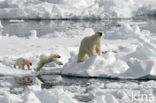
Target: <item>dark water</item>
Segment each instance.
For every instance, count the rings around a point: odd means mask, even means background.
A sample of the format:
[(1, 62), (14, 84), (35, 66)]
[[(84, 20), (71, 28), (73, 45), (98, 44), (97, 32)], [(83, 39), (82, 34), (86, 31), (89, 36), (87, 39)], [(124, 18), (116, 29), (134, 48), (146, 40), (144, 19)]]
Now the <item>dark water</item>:
[(156, 33), (156, 19), (154, 18), (149, 18), (145, 17), (143, 18), (137, 18), (126, 20), (114, 20), (116, 19), (112, 20), (26, 20), (22, 23), (12, 23), (8, 20), (3, 20), (1, 21), (4, 28), (2, 34), (4, 35), (8, 34), (11, 36), (15, 35), (19, 37), (26, 37), (30, 35), (30, 30), (36, 30), (38, 35), (38, 37), (42, 36), (48, 33), (59, 32), (65, 32), (68, 30), (72, 30), (88, 28), (93, 28), (96, 32), (96, 30), (100, 30), (105, 32), (106, 31), (116, 27), (116, 28), (120, 26), (119, 23), (120, 22), (145, 22), (148, 24), (144, 25), (139, 25), (141, 29), (149, 30), (150, 32), (155, 33)]

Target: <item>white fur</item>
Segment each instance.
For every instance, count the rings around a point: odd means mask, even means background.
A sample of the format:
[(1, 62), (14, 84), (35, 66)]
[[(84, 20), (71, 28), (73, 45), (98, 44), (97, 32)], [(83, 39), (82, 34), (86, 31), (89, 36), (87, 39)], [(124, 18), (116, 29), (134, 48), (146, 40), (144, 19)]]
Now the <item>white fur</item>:
[(24, 67), (26, 64), (29, 70), (30, 68), (30, 62), (32, 65), (31, 61), (25, 58), (18, 58), (16, 61), (15, 65), (14, 63), (14, 67), (15, 69), (17, 65), (20, 69), (24, 69)]
[(90, 57), (96, 55), (96, 53), (100, 56), (102, 56), (101, 46), (102, 36), (101, 37), (99, 33), (103, 33), (101, 32), (96, 32), (94, 35), (88, 36), (84, 38), (81, 42), (81, 44), (79, 50), (78, 58), (77, 62), (83, 62), (84, 61), (84, 57), (86, 54)]
[(60, 58), (61, 57), (57, 54), (55, 54), (53, 55), (47, 56), (41, 59), (38, 64), (36, 70), (39, 71), (40, 71), (41, 68), (46, 64), (50, 62), (54, 62), (58, 64), (59, 65), (63, 65), (63, 63), (56, 58)]

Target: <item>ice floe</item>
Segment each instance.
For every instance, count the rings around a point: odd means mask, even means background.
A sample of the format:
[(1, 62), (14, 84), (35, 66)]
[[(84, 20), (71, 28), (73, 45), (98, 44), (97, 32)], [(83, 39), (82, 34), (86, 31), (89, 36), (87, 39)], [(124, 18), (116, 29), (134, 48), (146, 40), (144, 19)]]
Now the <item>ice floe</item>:
[(14, 20), (9, 20), (10, 23), (23, 23), (25, 21), (23, 20), (16, 20), (12, 19)]
[[(86, 77), (110, 77), (114, 78), (115, 77), (125, 79), (131, 79), (148, 78), (152, 78), (154, 79), (156, 75), (155, 70), (155, 63), (156, 58), (155, 45), (154, 43), (150, 41), (151, 35), (148, 31), (141, 31), (138, 26), (130, 26), (130, 24), (121, 23), (121, 26), (118, 31), (112, 32), (110, 34), (106, 34), (104, 38), (113, 40), (116, 39), (121, 39), (119, 40), (125, 39), (134, 38), (137, 40), (136, 45), (136, 49), (133, 51), (130, 49), (127, 51), (123, 51), (128, 53), (129, 54), (124, 55), (120, 55), (120, 53), (114, 53), (109, 51), (104, 54), (103, 57), (94, 56), (89, 59), (85, 59), (87, 60), (83, 63), (76, 63), (77, 55), (73, 53), (71, 53), (71, 57), (68, 62), (68, 63), (64, 65), (62, 72), (63, 75), (81, 76)], [(132, 52), (130, 53), (127, 52), (130, 51)], [(110, 38), (107, 37), (110, 36)]]
[[(34, 1), (26, 0), (12, 0), (14, 1), (8, 0), (0, 1), (0, 18), (7, 19), (7, 18), (20, 19), (94, 19), (113, 18), (127, 18), (132, 17), (138, 15), (151, 13), (152, 14), (156, 13), (155, 12), (155, 5), (152, 5), (151, 7), (150, 3), (145, 3), (145, 1), (141, 0), (139, 0), (143, 2), (139, 2), (136, 0), (117, 0), (119, 1), (113, 0), (87, 0), (57, 0), (59, 1), (53, 0), (32, 0)], [(154, 0), (151, 0), (150, 2), (152, 1), (152, 3), (155, 4)]]
[[(49, 34), (53, 37), (37, 37), (36, 29), (32, 31), (30, 38), (20, 38), (13, 36), (10, 37), (2, 36), (0, 43), (5, 45), (0, 45), (1, 51), (1, 66), (4, 70), (0, 72), (1, 74), (12, 75), (16, 72), (20, 75), (22, 75), (21, 71), (16, 70), (12, 69), (12, 73), (7, 71), (11, 68), (13, 68), (13, 64), (18, 57), (25, 57), (30, 59), (33, 63), (33, 68), (35, 68), (41, 56), (44, 55), (54, 54), (56, 53), (60, 54), (62, 58), (60, 60), (65, 64), (61, 72), (62, 75), (68, 75), (88, 77), (105, 77), (118, 78), (127, 79), (150, 78), (155, 78), (156, 73), (155, 72), (155, 60), (156, 56), (155, 49), (156, 51), (155, 45), (154, 38), (151, 37), (155, 36), (146, 30), (142, 30), (136, 25), (131, 25), (127, 23), (120, 23), (121, 26), (115, 30), (113, 30), (110, 32), (106, 32), (103, 38), (102, 47), (103, 53), (103, 57), (95, 56), (88, 59), (87, 56), (84, 63), (76, 63), (78, 50), (79, 49), (80, 41), (84, 36), (89, 35), (94, 33), (94, 30), (90, 28), (85, 29), (80, 32), (67, 31), (64, 35), (55, 37), (54, 34)], [(23, 74), (27, 75), (33, 73), (33, 71), (26, 71)], [(58, 66), (54, 64), (48, 64), (48, 67), (54, 66)], [(60, 34), (59, 32), (56, 34)]]

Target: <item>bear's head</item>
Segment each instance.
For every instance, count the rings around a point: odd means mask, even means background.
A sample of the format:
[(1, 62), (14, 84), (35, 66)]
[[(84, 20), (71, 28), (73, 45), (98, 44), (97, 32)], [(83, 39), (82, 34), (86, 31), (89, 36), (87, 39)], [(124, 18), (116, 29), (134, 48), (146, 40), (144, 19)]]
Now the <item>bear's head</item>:
[(101, 31), (97, 31), (96, 33), (95, 31), (95, 36), (99, 38), (100, 38), (104, 35), (103, 34)]
[(31, 62), (28, 64), (32, 66), (32, 62)]
[(103, 35), (104, 34), (100, 31), (97, 31), (97, 33), (96, 31), (94, 35), (92, 35), (92, 39), (96, 41), (98, 41), (102, 39)]
[(100, 31), (98, 31), (94, 34), (97, 36), (102, 37), (103, 35), (104, 34)]
[(53, 58), (60, 58), (62, 57), (58, 54), (54, 54), (50, 56)]

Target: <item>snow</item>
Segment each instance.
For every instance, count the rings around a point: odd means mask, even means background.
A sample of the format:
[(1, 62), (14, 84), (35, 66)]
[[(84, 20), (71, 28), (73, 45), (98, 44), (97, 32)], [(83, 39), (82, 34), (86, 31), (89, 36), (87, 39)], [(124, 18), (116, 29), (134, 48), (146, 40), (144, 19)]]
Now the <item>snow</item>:
[(3, 25), (1, 24), (1, 20), (0, 23), (0, 39), (2, 34), (3, 29)]
[(33, 38), (36, 39), (37, 37), (37, 31), (36, 30), (32, 30), (30, 31), (31, 35), (30, 34), (29, 38)]
[(112, 95), (106, 95), (102, 96), (99, 96), (95, 99), (93, 99), (95, 100), (90, 103), (119, 103), (116, 98)]
[(23, 23), (25, 21), (23, 20), (9, 20), (9, 22), (14, 23)]
[(3, 26), (1, 23), (1, 20), (0, 22), (0, 30), (2, 30)]
[(150, 5), (148, 5), (146, 4), (141, 6), (138, 10), (137, 13), (139, 15), (153, 15), (154, 14), (155, 15), (156, 6), (155, 8), (156, 3), (154, 1), (152, 5), (152, 1)]
[[(18, 103), (22, 102), (27, 103), (78, 103), (75, 99), (71, 98), (75, 95), (74, 94), (70, 92), (65, 90), (61, 87), (55, 87), (57, 88), (47, 90), (45, 89), (42, 90), (40, 86), (35, 85), (33, 86), (29, 86), (25, 89), (21, 95), (12, 94), (8, 92), (6, 92), (2, 95), (0, 95), (0, 101), (4, 103), (15, 103), (19, 102)], [(3, 93), (2, 91), (1, 93)]]
[(69, 63), (65, 64), (64, 68), (63, 66), (62, 74), (69, 74), (74, 76), (93, 77), (106, 77), (111, 75), (113, 77), (117, 77), (115, 76), (119, 73), (125, 72), (128, 68), (128, 65), (124, 62), (120, 60), (116, 60), (116, 58), (112, 52), (109, 52), (105, 54), (103, 58), (98, 56), (91, 57), (91, 58), (87, 60), (83, 63), (79, 63), (75, 62), (77, 61), (77, 56), (71, 55), (71, 57), (74, 57), (69, 60)]
[(129, 18), (134, 16), (137, 15), (150, 14), (155, 14), (155, 7), (156, 3), (155, 0), (146, 1), (144, 0), (117, 0), (119, 1), (113, 0), (65, 0), (32, 0), (34, 1), (28, 0), (4, 0), (0, 1), (0, 18), (7, 19), (7, 18), (18, 19), (66, 19), (94, 19), (113, 18)]

